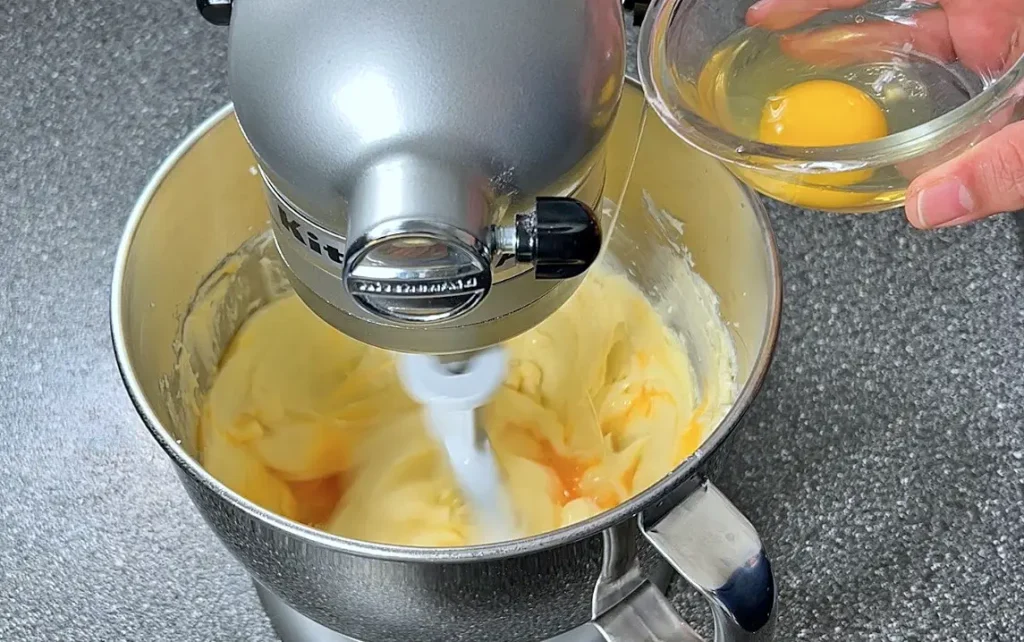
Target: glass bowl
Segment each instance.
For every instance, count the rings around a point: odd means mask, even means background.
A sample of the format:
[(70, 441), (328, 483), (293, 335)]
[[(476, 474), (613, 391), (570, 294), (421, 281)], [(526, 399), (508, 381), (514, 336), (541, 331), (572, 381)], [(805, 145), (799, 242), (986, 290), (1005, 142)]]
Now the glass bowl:
[[(1024, 48), (1020, 36), (1024, 10), (1004, 9), (1017, 14), (1003, 21), (987, 19), (967, 35), (982, 41), (988, 54), (960, 50), (965, 29), (951, 43), (945, 16), (937, 5), (915, 1), (871, 0), (847, 10), (818, 10), (807, 0), (771, 0), (750, 12), (751, 0), (664, 0), (649, 9), (639, 39), (639, 74), (649, 103), (668, 127), (691, 145), (723, 161), (738, 178), (769, 197), (804, 208), (854, 213), (881, 211), (902, 205), (910, 182), (924, 172), (956, 156), (1013, 121), (1024, 118)], [(824, 79), (858, 87), (885, 113), (884, 136), (849, 144), (825, 146), (802, 146), (763, 142), (770, 104), (799, 82)], [(827, 132), (841, 127), (827, 99), (810, 116)], [(853, 6), (857, 0), (817, 1), (819, 5)], [(992, 56), (993, 42), (1005, 42), (1005, 54)], [(982, 27), (993, 32), (991, 38), (979, 38)]]

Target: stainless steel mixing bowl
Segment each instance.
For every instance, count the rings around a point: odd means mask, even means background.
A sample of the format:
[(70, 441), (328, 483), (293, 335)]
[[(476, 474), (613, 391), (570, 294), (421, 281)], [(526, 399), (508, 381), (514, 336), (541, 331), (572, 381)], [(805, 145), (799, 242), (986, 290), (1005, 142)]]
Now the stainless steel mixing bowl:
[[(636, 83), (628, 83), (609, 144), (606, 196), (621, 200), (622, 210), (608, 250), (646, 294), (668, 287), (669, 268), (687, 260), (720, 297), (720, 312), (733, 335), (738, 367), (738, 399), (699, 450), (656, 485), (614, 509), (565, 529), (526, 539), (494, 545), (448, 549), (419, 549), (347, 540), (288, 521), (245, 500), (209, 475), (196, 461), (194, 424), (172, 403), (169, 388), (182, 383), (182, 326), (198, 288), (226, 257), (268, 227), (268, 214), (253, 159), (227, 106), (198, 128), (162, 165), (137, 203), (119, 247), (112, 291), (112, 330), (116, 356), (127, 388), (146, 426), (178, 467), (185, 488), (214, 532), (251, 574), (263, 593), (332, 630), (364, 641), (545, 640), (570, 631), (574, 639), (622, 641), (698, 639), (662, 594), (673, 569), (701, 591), (713, 608), (717, 640), (759, 640), (770, 632), (776, 597), (771, 567), (755, 529), (708, 480), (722, 463), (723, 446), (756, 395), (768, 369), (777, 335), (781, 301), (780, 270), (768, 218), (759, 200), (716, 161), (688, 147), (653, 116), (636, 146), (645, 101)], [(667, 224), (649, 211), (649, 200), (676, 218)], [(190, 374), (199, 392), (210, 374), (208, 366)], [(634, 148), (637, 152), (633, 180), (623, 189)], [(229, 320), (237, 327), (245, 315), (234, 313)]]

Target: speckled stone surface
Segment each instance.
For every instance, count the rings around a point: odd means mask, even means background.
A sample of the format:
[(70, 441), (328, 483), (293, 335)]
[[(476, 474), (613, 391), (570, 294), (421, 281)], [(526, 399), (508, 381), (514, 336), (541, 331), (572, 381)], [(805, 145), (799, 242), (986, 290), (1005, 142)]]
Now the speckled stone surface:
[[(181, 137), (226, 100), (224, 33), (203, 23), (188, 0), (120, 2), (38, 0), (0, 4), (0, 641), (262, 641), (274, 638), (247, 579), (193, 511), (167, 460), (140, 424), (120, 384), (108, 336), (108, 295), (114, 250), (130, 207), (150, 174)], [(736, 467), (719, 483), (758, 526), (774, 557), (780, 588), (779, 640), (1020, 640), (1024, 609), (1024, 255), (1021, 221), (1008, 216), (965, 229), (931, 233), (914, 232), (898, 215), (833, 217), (772, 205), (785, 273), (785, 311), (778, 353), (770, 379), (737, 443)]]

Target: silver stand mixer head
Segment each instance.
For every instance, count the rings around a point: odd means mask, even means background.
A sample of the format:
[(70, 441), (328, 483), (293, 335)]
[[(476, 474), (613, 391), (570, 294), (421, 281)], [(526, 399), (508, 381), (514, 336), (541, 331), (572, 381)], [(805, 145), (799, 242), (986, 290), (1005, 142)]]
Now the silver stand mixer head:
[[(624, 27), (619, 0), (519, 0), (507, 3), (475, 0), (359, 2), (347, 0), (197, 0), (201, 12), (214, 23), (229, 24), (229, 86), (239, 124), (257, 158), (271, 210), (275, 238), (297, 294), (322, 318), (352, 338), (386, 349), (418, 355), (459, 355), (468, 365), (485, 362), (489, 353), (473, 354), (533, 328), (569, 298), (601, 250), (603, 232), (595, 213), (604, 187), (604, 143), (617, 109), (624, 79)], [(411, 357), (404, 360), (405, 384), (437, 420), (446, 398), (415, 382), (431, 373), (467, 377)], [(464, 408), (460, 420), (441, 413), (452, 426), (435, 426), (449, 453), (481, 440)], [(491, 487), (498, 477), (494, 460), (473, 462), (462, 470), (493, 471), (463, 484)], [(485, 402), (489, 391), (481, 389), (476, 405)], [(483, 458), (490, 449), (468, 449)]]

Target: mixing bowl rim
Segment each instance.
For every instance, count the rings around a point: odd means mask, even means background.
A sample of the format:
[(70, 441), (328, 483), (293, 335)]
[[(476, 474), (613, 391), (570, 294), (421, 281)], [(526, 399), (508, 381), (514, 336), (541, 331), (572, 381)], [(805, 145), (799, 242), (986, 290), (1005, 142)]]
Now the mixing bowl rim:
[(674, 106), (667, 100), (653, 68), (655, 58), (660, 57), (667, 39), (662, 35), (659, 50), (654, 49), (656, 32), (667, 34), (675, 12), (683, 5), (683, 0), (665, 0), (648, 12), (640, 30), (637, 51), (640, 82), (648, 102), (667, 126), (690, 145), (724, 162), (750, 169), (764, 171), (770, 170), (796, 175), (826, 174), (880, 167), (908, 161), (937, 150), (984, 122), (1002, 107), (1016, 85), (1024, 80), (1024, 54), (992, 83), (958, 107), (914, 127), (874, 140), (855, 144), (826, 147), (808, 147), (772, 145), (731, 133), (717, 126), (685, 106)]
[[(760, 229), (769, 260), (769, 304), (765, 310), (766, 324), (755, 362), (732, 407), (696, 452), (657, 483), (614, 508), (579, 523), (523, 539), (493, 544), (443, 548), (422, 548), (374, 543), (345, 538), (294, 522), (264, 509), (233, 491), (211, 475), (182, 446), (161, 423), (138, 381), (128, 350), (125, 323), (126, 270), (136, 234), (151, 201), (177, 163), (210, 131), (233, 113), (233, 106), (229, 103), (218, 110), (192, 131), (159, 166), (135, 203), (119, 242), (112, 284), (110, 310), (111, 331), (116, 361), (129, 396), (147, 429), (180, 469), (200, 484), (248, 515), (287, 534), (333, 551), (391, 561), (430, 563), (459, 563), (484, 561), (526, 555), (579, 541), (631, 517), (665, 497), (696, 472), (703, 461), (728, 437), (763, 385), (776, 347), (781, 316), (782, 276), (776, 242), (764, 204), (753, 191), (739, 182), (735, 183), (747, 200)], [(626, 84), (639, 90), (639, 83), (628, 77)]]

